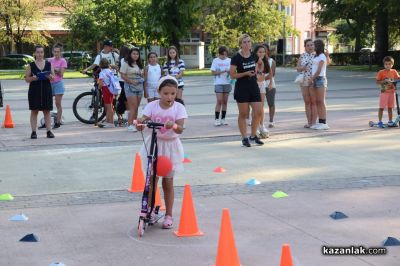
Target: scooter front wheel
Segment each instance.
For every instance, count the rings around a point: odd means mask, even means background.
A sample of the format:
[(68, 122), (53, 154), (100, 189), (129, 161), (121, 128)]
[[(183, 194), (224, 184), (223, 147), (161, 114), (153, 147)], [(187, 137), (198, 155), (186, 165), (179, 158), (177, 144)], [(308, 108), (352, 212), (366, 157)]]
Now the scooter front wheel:
[(145, 227), (145, 222), (143, 218), (141, 217), (139, 218), (138, 227), (138, 233), (139, 237), (142, 237), (144, 235)]

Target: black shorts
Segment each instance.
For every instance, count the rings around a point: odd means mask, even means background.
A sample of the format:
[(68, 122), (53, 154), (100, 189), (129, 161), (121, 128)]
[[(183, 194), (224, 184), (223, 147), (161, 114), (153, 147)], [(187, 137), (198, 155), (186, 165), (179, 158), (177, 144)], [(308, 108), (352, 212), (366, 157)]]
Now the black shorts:
[(234, 99), (235, 99), (237, 103), (244, 103), (257, 102), (261, 102), (261, 95), (257, 84), (256, 83), (257, 86), (249, 86), (245, 87), (239, 86), (235, 86), (234, 95)]

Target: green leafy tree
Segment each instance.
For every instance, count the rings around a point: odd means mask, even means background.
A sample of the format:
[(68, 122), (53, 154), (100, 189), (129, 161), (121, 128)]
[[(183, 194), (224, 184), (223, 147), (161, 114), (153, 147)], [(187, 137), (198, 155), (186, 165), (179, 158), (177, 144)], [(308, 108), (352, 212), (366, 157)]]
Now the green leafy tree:
[(33, 30), (36, 23), (42, 19), (43, 15), (43, 4), (28, 0), (2, 0), (0, 3), (0, 35), (4, 41), (4, 42), (8, 44), (8, 50), (13, 51), (13, 45), (14, 43), (18, 53), (22, 53), (22, 48), (24, 43), (47, 45), (49, 36), (47, 32)]
[(146, 19), (144, 25), (146, 30), (146, 34), (149, 38), (149, 42), (165, 45), (175, 45), (179, 50), (179, 40), (188, 36), (191, 29), (197, 25), (201, 17), (201, 11), (204, 6), (205, 2), (204, 0), (152, 0), (146, 9)]
[(326, 25), (333, 22), (338, 19), (346, 20), (350, 30), (347, 34), (351, 37), (356, 39), (356, 50), (359, 50), (370, 32), (374, 32), (375, 40), (375, 50), (379, 52), (379, 57), (386, 55), (390, 45), (393, 45), (399, 42), (400, 31), (398, 27), (400, 6), (397, 0), (317, 0), (313, 1), (318, 4), (319, 8), (315, 15), (317, 17), (319, 24)]
[[(229, 1), (217, 0), (210, 5), (206, 11), (208, 15), (206, 15), (203, 25), (205, 31), (210, 33), (212, 37), (210, 47), (211, 51), (215, 52), (219, 46), (224, 45), (230, 47), (238, 47), (237, 38), (243, 33), (248, 33), (255, 42), (264, 42), (270, 39), (274, 40), (283, 35), (289, 35), (290, 33), (297, 34), (297, 32), (291, 25), (290, 19), (282, 12), (278, 10), (276, 4), (270, 1), (256, 0), (243, 0)], [(283, 34), (284, 27), (286, 32)]]
[(69, 4), (70, 12), (66, 18), (66, 25), (71, 31), (71, 38), (76, 45), (87, 48), (93, 47), (95, 43), (100, 42), (105, 39), (111, 39), (117, 47), (122, 44), (127, 43), (133, 43), (138, 45), (142, 45), (146, 43), (146, 39), (143, 28), (144, 11), (149, 1), (143, 0), (110, 0), (106, 1), (98, 0), (82, 0), (73, 5)]

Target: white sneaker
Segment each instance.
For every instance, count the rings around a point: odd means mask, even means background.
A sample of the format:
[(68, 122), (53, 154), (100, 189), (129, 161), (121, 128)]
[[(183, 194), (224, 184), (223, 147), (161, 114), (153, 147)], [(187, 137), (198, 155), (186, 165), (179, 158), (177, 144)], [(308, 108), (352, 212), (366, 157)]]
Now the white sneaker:
[(219, 119), (215, 119), (214, 125), (217, 126), (221, 126), (221, 121)]
[(269, 136), (269, 132), (267, 128), (263, 125), (261, 126), (260, 126), (258, 131), (261, 138), (268, 138)]
[(131, 124), (131, 125), (128, 126), (127, 131), (130, 132), (136, 132), (139, 131), (135, 128), (137, 127), (135, 126)]
[(220, 124), (223, 125), (228, 125), (228, 123), (224, 120), (226, 119), (221, 119), (221, 120)]
[(329, 126), (327, 124), (321, 123), (320, 123), (316, 129), (319, 130), (325, 130), (329, 129)]
[(269, 126), (267, 127), (272, 128), (276, 125), (275, 124), (274, 122), (269, 122)]
[(100, 123), (97, 125), (101, 128), (113, 128), (116, 126), (112, 123), (106, 122), (102, 122), (104, 123)]
[(319, 125), (319, 123), (317, 123), (312, 125), (311, 124), (310, 129), (314, 129), (314, 130), (318, 129)]

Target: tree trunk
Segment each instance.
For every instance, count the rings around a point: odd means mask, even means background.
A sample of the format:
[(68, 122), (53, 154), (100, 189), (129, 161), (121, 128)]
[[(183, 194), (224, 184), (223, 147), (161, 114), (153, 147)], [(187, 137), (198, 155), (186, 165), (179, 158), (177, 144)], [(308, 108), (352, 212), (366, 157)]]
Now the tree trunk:
[(389, 48), (389, 36), (388, 15), (388, 11), (385, 9), (383, 1), (382, 1), (379, 6), (377, 10), (376, 17), (375, 43), (375, 49), (378, 53), (378, 62), (382, 62), (384, 56), (386, 56)]
[(171, 38), (172, 45), (174, 45), (178, 50), (179, 52), (180, 50), (180, 44), (179, 39), (175, 33), (172, 33)]
[(22, 54), (22, 41), (23, 40), (19, 39), (17, 41), (16, 39), (15, 46), (16, 44), (16, 49), (18, 54)]
[(359, 52), (360, 51), (362, 47), (361, 42), (361, 34), (360, 32), (356, 35), (355, 40), (355, 52)]

